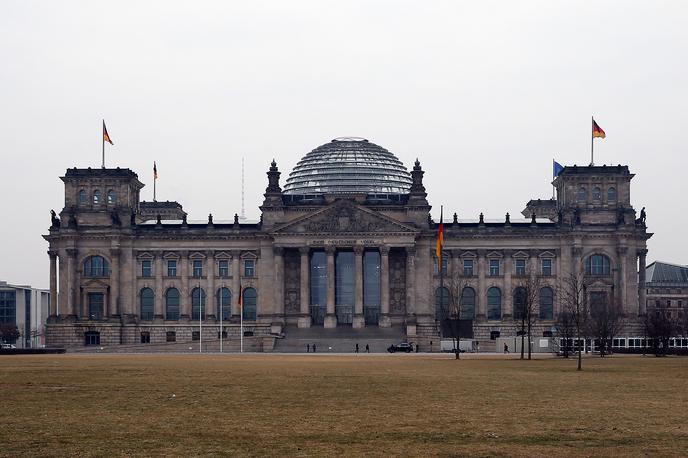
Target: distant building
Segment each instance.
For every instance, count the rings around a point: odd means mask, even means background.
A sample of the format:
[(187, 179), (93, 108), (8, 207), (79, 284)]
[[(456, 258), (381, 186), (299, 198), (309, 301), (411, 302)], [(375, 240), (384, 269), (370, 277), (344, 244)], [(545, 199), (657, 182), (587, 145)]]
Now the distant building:
[[(237, 337), (240, 318), (253, 336), (298, 333), (298, 327), (351, 328), (396, 327), (407, 338), (426, 347), (440, 338), (440, 321), (451, 305), (461, 303), (461, 316), (471, 337), (488, 343), (501, 336), (516, 336), (522, 286), (528, 277), (539, 276), (536, 334), (548, 335), (562, 306), (557, 294), (570, 272), (583, 273), (591, 298), (618, 302), (633, 324), (645, 313), (645, 266), (647, 233), (643, 211), (638, 216), (630, 201), (632, 175), (627, 166), (566, 166), (553, 183), (557, 199), (530, 200), (522, 220), (511, 219), (508, 213), (495, 221), (475, 212), (473, 220), (455, 217), (446, 221), (440, 276), (435, 251), (438, 222), (432, 219), (419, 160), (409, 171), (393, 153), (362, 138), (339, 138), (313, 149), (299, 161), (282, 188), (276, 162), (270, 165), (259, 222), (220, 223), (209, 216), (207, 223), (188, 223), (181, 206), (175, 202), (142, 203), (139, 196), (143, 185), (131, 169), (68, 169), (63, 177), (66, 203), (45, 237), (49, 244), (51, 295), (58, 298), (47, 324), (48, 344), (59, 346), (110, 345), (199, 339), (199, 320), (203, 320), (203, 339), (218, 337), (220, 324), (231, 337)], [(465, 188), (460, 178), (464, 170), (456, 170), (455, 194), (474, 203), (480, 192)], [(243, 290), (243, 309), (237, 307), (237, 295)]]
[(13, 326), (17, 326), (20, 335), (19, 339), (8, 341), (4, 339), (4, 343), (14, 344), (19, 348), (37, 348), (45, 343), (45, 324), (49, 314), (50, 306), (50, 298), (49, 291), (24, 285), (14, 285), (0, 280), (0, 324)]
[(647, 302), (647, 309), (649, 312), (663, 310), (669, 312), (673, 318), (682, 318), (688, 307), (688, 266), (685, 266), (657, 261), (647, 266), (646, 272)]

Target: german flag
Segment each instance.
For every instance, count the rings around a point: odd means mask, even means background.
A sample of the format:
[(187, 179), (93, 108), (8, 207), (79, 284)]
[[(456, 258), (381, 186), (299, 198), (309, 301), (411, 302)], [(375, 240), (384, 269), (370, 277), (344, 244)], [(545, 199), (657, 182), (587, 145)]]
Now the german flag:
[(113, 145), (113, 143), (109, 136), (109, 135), (107, 131), (106, 126), (103, 119), (103, 141), (106, 142), (111, 143), (109, 144)]
[(441, 211), (440, 220), (438, 228), (436, 244), (436, 254), (438, 265), (438, 272), (441, 272), (442, 264), (442, 252), (444, 235), (443, 214), (443, 207), (441, 207)]
[(240, 284), (240, 287), (238, 297), (238, 301), (237, 303), (240, 310), (242, 309), (243, 305), (243, 288)]
[(153, 172), (154, 176), (154, 180), (157, 180), (158, 178), (158, 174), (155, 160), (154, 163)]
[(595, 138), (606, 138), (606, 135), (603, 129), (602, 130), (593, 118), (592, 123), (592, 137)]

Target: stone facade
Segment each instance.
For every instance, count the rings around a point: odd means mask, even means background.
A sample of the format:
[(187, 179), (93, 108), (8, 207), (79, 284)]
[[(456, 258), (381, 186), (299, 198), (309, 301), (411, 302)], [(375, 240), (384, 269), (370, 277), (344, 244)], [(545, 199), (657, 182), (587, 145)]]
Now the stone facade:
[[(436, 307), (441, 283), (453, 302), (468, 287), (475, 293), (474, 310), (470, 315), (474, 338), (483, 340), (515, 334), (513, 292), (527, 277), (538, 276), (541, 286), (558, 292), (571, 271), (585, 273), (589, 292), (602, 292), (619, 301), (630, 320), (646, 312), (644, 278), (647, 234), (643, 215), (638, 219), (629, 199), (631, 175), (627, 167), (567, 167), (553, 182), (558, 196), (543, 215), (533, 214), (525, 221), (486, 222), (482, 216), (475, 222), (444, 222), (443, 276), (439, 276), (435, 254), (438, 223), (432, 220), (418, 160), (410, 173), (412, 181), (408, 193), (392, 196), (356, 193), (297, 196), (285, 194), (280, 187), (280, 171), (272, 162), (259, 223), (214, 224), (211, 216), (206, 224), (188, 224), (185, 218), (151, 218), (141, 214), (140, 190), (144, 186), (130, 169), (69, 169), (65, 175), (65, 205), (45, 237), (49, 244), (51, 296), (57, 298), (46, 327), (49, 346), (82, 346), (98, 335), (100, 345), (132, 344), (147, 338), (152, 342), (163, 342), (172, 331), (178, 341), (194, 339), (193, 331), (199, 329), (198, 304), (204, 304), (203, 339), (216, 338), (221, 325), (231, 335), (238, 335), (240, 313), (237, 303), (239, 291), (244, 291), (243, 325), (253, 335), (266, 336), (284, 333), (286, 325), (336, 327), (402, 327), (409, 338), (421, 343), (439, 339)], [(338, 255), (350, 252), (352, 279), (350, 303), (340, 297)], [(370, 264), (379, 272), (379, 294), (370, 299), (369, 278), (363, 274), (367, 253), (375, 253)], [(537, 333), (549, 331), (561, 306), (554, 293), (553, 309), (537, 321)], [(320, 303), (312, 304), (315, 275), (322, 275), (324, 296)], [(229, 301), (228, 311), (220, 313), (220, 301)], [(322, 264), (314, 266), (314, 253), (322, 257)]]

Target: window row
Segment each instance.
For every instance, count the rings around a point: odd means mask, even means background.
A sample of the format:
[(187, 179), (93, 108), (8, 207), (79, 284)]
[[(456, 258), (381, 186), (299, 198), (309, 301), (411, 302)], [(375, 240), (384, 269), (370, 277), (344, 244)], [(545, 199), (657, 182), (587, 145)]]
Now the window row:
[[(504, 262), (500, 259), (488, 259), (488, 276), (501, 276), (505, 267)], [(528, 272), (528, 259), (524, 258), (516, 258), (514, 260), (512, 273), (517, 276), (526, 276)], [(462, 276), (472, 276), (477, 275), (477, 262), (473, 259), (463, 259)], [(553, 276), (553, 258), (544, 258), (540, 259), (539, 274), (543, 276)], [(448, 260), (446, 256), (442, 256), (442, 274), (448, 274)]]
[[(464, 287), (459, 298), (459, 319), (475, 319), (476, 291), (471, 287)], [(553, 320), (554, 291), (549, 287), (542, 287), (538, 293), (538, 316), (540, 320)], [(497, 287), (492, 287), (487, 290), (486, 298), (487, 302), (487, 320), (502, 320), (502, 290)], [(436, 288), (435, 296), (436, 318), (439, 322), (448, 317), (450, 308), (450, 292), (447, 287)], [(519, 320), (526, 316), (528, 301), (526, 291), (523, 287), (516, 287), (513, 293), (513, 319)]]
[[(242, 259), (243, 277), (254, 277), (256, 272), (256, 259)], [(221, 278), (228, 278), (230, 275), (230, 260), (218, 260), (216, 264), (217, 270), (217, 276)], [(192, 260), (191, 267), (192, 277), (196, 278), (200, 278), (204, 276), (204, 260)], [(152, 260), (142, 260), (140, 264), (142, 277), (152, 277), (154, 273)], [(176, 260), (166, 260), (166, 268), (167, 277), (178, 277), (178, 268), (179, 262)]]
[[(91, 195), (90, 199), (94, 205), (98, 205), (102, 203), (103, 198), (100, 190), (94, 190)], [(78, 196), (78, 200), (80, 205), (85, 205), (89, 203), (89, 196), (86, 190), (80, 189)], [(113, 204), (117, 203), (117, 193), (113, 190), (108, 190), (106, 194), (107, 202), (109, 204)]]
[[(181, 307), (181, 295), (178, 289), (173, 287), (166, 290), (164, 295), (165, 319), (174, 321), (179, 320)], [(257, 291), (251, 287), (243, 289), (242, 304), (237, 303), (237, 307), (242, 311), (243, 320), (257, 320)], [(232, 293), (227, 287), (217, 289), (215, 304), (215, 316), (220, 317), (224, 320), (229, 320), (232, 315)], [(204, 289), (196, 287), (190, 292), (191, 306), (191, 320), (198, 320), (201, 316), (206, 319), (206, 293)], [(140, 316), (142, 320), (153, 320), (154, 314), (155, 292), (150, 288), (143, 288), (140, 292)]]
[[(608, 187), (606, 194), (606, 202), (616, 202), (618, 197), (616, 187)], [(588, 191), (586, 187), (582, 186), (577, 190), (577, 201), (582, 202), (588, 202)], [(592, 189), (591, 196), (593, 201), (602, 201), (602, 189), (599, 187), (593, 187)]]

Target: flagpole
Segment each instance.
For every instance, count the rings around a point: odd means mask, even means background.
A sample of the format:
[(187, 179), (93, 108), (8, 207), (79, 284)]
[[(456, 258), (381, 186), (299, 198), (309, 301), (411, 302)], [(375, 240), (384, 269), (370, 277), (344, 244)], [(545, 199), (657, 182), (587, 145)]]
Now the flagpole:
[(104, 132), (105, 128), (104, 119), (102, 120), (103, 124), (103, 132), (101, 133), (102, 145), (102, 167), (104, 170), (105, 166), (105, 162), (104, 145), (105, 142), (104, 137), (105, 139)]
[(591, 130), (591, 161), (590, 166), (594, 166), (594, 117), (592, 117)]
[[(556, 196), (555, 195), (555, 187), (553, 182), (552, 183), (552, 199), (554, 200)], [(555, 161), (553, 157), (553, 169), (552, 167), (554, 177), (553, 176), (553, 181), (556, 176), (554, 172), (555, 170)]]
[(156, 202), (156, 192), (157, 174), (157, 168), (155, 162), (154, 163), (154, 190), (153, 201)]
[(223, 281), (222, 287), (220, 291), (220, 353), (224, 352), (223, 351), (223, 329), (222, 325), (223, 313), (223, 294), (225, 287), (225, 285)]
[(243, 353), (243, 334), (244, 336), (243, 327), (243, 306), (244, 308), (243, 299), (243, 291), (241, 285), (240, 286), (240, 291), (239, 289), (240, 299), (240, 353)]
[(202, 298), (202, 293), (200, 285), (200, 281), (198, 284), (199, 296), (199, 353), (202, 353), (202, 317), (203, 313)]
[[(443, 240), (441, 240), (439, 247), (439, 256), (440, 290), (440, 307), (444, 308), (444, 297), (443, 276), (443, 270), (442, 266), (443, 256)], [(439, 224), (442, 228), (443, 220), (442, 222), (443, 216), (443, 207), (441, 204), (441, 212)], [(443, 233), (442, 236), (443, 239)]]

